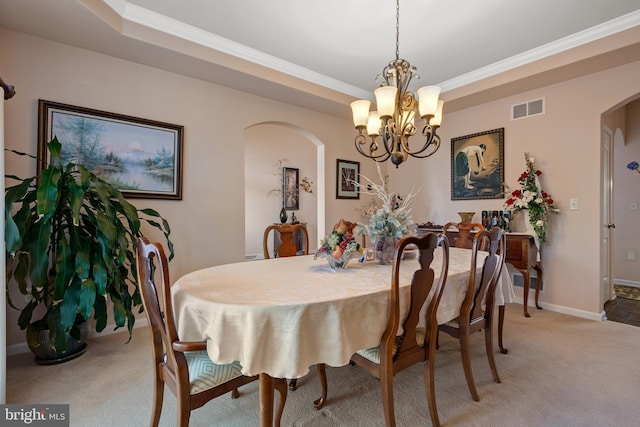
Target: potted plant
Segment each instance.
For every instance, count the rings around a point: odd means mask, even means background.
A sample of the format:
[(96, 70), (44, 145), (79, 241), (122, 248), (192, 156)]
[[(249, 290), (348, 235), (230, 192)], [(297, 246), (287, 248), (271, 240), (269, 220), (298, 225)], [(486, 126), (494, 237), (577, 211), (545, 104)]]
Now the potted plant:
[[(135, 279), (136, 260), (134, 250), (135, 239), (141, 235), (141, 220), (162, 231), (172, 259), (173, 250), (168, 223), (153, 209), (138, 209), (126, 201), (118, 189), (89, 170), (84, 165), (75, 163), (61, 164), (61, 143), (55, 138), (46, 145), (52, 160), (43, 169), (39, 177), (23, 179), (13, 176), (6, 176), (21, 182), (5, 189), (6, 220), (5, 225), (7, 284), (12, 277), (27, 300), (26, 306), (19, 309), (9, 297), (9, 305), (22, 311), (17, 322), (21, 329), (27, 329), (27, 340), (39, 363), (72, 358), (74, 352), (82, 353), (86, 345), (75, 341), (81, 339), (79, 324), (94, 317), (96, 331), (100, 332), (106, 327), (108, 318), (107, 301), (111, 301), (113, 308), (112, 313), (116, 328), (127, 327), (130, 340), (135, 318), (134, 311), (142, 312), (141, 298)], [(15, 203), (21, 204), (12, 216)], [(17, 154), (36, 157), (10, 150)]]

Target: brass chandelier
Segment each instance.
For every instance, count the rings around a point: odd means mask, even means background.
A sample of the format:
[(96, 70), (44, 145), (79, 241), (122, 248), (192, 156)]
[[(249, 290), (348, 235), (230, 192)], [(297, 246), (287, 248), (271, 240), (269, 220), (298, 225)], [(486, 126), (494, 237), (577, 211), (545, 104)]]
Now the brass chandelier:
[[(354, 124), (359, 133), (354, 140), (356, 148), (361, 154), (378, 162), (383, 162), (389, 159), (397, 167), (409, 157), (424, 158), (436, 153), (440, 145), (440, 137), (436, 134), (437, 128), (441, 125), (443, 101), (439, 99), (441, 88), (437, 86), (426, 86), (417, 90), (417, 97), (407, 88), (416, 74), (417, 69), (407, 61), (399, 58), (399, 0), (396, 0), (396, 59), (390, 62), (377, 77), (385, 80), (374, 92), (378, 111), (369, 111), (371, 102), (367, 100), (358, 100), (351, 103)], [(421, 132), (425, 138), (424, 143), (418, 150), (411, 151), (408, 140), (418, 132), (415, 122), (416, 106), (420, 117), (425, 122)], [(381, 136), (381, 145), (376, 139)]]

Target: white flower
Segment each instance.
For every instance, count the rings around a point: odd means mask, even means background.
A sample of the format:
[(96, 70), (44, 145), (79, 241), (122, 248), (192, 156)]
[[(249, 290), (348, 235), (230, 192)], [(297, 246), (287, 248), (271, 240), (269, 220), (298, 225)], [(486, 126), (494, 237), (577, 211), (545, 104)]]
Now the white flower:
[(541, 204), (543, 203), (543, 199), (540, 197), (539, 197), (534, 200), (536, 204)]
[(540, 220), (537, 220), (535, 225), (539, 227), (542, 227), (544, 225), (544, 221), (542, 219), (538, 219)]

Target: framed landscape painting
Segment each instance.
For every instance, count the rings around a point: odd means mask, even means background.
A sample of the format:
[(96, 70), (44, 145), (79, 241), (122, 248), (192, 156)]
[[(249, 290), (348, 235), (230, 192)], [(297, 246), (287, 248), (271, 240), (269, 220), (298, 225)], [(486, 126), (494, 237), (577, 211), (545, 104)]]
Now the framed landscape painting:
[(503, 198), (504, 174), (504, 127), (451, 139), (451, 200)]
[(71, 162), (83, 164), (91, 171), (112, 184), (121, 191), (125, 197), (138, 198), (182, 199), (182, 168), (183, 126), (48, 101), (39, 99), (38, 157), (38, 175), (44, 164), (50, 162), (46, 144), (56, 136), (62, 146), (62, 163)]
[(356, 183), (359, 183), (359, 162), (337, 159), (336, 196), (337, 199), (359, 199), (359, 192)]

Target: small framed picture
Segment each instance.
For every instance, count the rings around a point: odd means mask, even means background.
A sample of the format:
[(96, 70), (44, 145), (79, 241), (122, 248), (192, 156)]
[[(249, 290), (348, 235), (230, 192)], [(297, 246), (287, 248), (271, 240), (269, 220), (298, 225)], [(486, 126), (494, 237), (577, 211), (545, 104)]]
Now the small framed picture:
[(359, 180), (359, 162), (337, 159), (337, 166), (336, 189), (336, 199), (359, 199), (359, 192), (358, 188)]
[(299, 169), (284, 167), (283, 170), (283, 203), (286, 210), (299, 210)]

